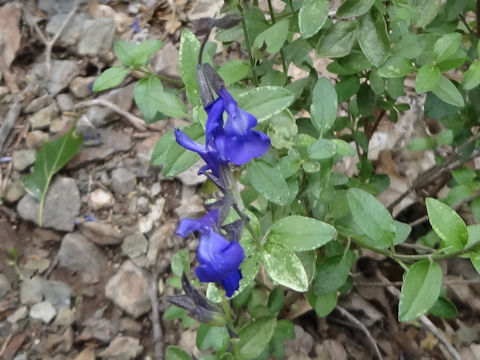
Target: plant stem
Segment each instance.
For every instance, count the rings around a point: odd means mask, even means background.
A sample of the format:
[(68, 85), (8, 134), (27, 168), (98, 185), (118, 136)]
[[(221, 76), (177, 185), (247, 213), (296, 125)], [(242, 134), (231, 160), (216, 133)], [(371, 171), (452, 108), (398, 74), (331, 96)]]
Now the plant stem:
[(259, 86), (259, 83), (257, 75), (255, 68), (255, 61), (252, 54), (250, 42), (248, 33), (245, 20), (245, 13), (243, 7), (239, 5), (238, 8), (240, 11), (242, 15), (242, 27), (246, 44), (248, 54), (253, 76), (253, 81), (256, 86)]
[[(283, 72), (287, 75), (288, 70), (285, 58), (285, 55), (282, 47), (280, 50), (281, 59), (282, 63)], [(272, 24), (275, 24), (276, 22), (275, 14), (273, 8), (271, 1), (272, 0), (268, 0), (268, 4), (270, 16), (271, 16)]]
[(225, 313), (228, 325), (230, 326), (232, 330), (235, 330), (234, 324), (232, 319), (230, 311), (230, 307), (228, 303), (228, 300), (224, 291), (220, 291), (221, 296), (222, 300), (222, 305), (224, 313)]

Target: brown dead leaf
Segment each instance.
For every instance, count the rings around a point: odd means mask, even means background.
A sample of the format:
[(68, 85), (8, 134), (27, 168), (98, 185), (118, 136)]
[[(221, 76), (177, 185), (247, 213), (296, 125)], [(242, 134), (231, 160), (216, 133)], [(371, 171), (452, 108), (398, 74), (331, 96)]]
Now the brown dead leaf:
[(434, 347), (438, 344), (438, 340), (432, 333), (428, 332), (425, 338), (421, 341), (420, 345), (422, 349), (427, 349), (431, 351), (432, 351)]
[(97, 3), (95, 0), (90, 0), (88, 3), (88, 10), (91, 17), (95, 19), (103, 18), (107, 18), (114, 19), (116, 24), (116, 28), (117, 32), (122, 33), (126, 31), (130, 26), (133, 22), (133, 19), (124, 13), (117, 12), (111, 7), (107, 5)]
[(15, 58), (20, 46), (21, 36), (19, 25), (21, 14), (21, 9), (16, 3), (8, 3), (0, 8), (0, 80), (3, 74), (3, 76), (11, 92), (15, 93), (19, 91), (13, 76), (9, 70), (11, 64)]
[(176, 15), (177, 14), (172, 13), (171, 14), (165, 15), (162, 20), (166, 20), (165, 26), (165, 30), (170, 34), (171, 34), (175, 33), (182, 24), (178, 19)]
[(74, 359), (77, 360), (95, 360), (95, 356), (94, 349), (93, 347), (87, 347)]
[(3, 357), (2, 358), (6, 360), (12, 360), (15, 355), (22, 345), (25, 340), (26, 336), (24, 333), (17, 333), (15, 334), (9, 338), (8, 344), (7, 344), (3, 353)]

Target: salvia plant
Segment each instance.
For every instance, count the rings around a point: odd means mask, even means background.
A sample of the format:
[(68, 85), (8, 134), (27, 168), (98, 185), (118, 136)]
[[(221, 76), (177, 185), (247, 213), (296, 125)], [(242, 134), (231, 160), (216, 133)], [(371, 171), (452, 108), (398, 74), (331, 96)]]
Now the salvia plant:
[[(162, 166), (163, 176), (172, 178), (201, 160), (199, 175), (207, 178), (202, 190), (205, 197), (205, 216), (195, 219), (180, 219), (176, 232), (179, 238), (198, 239), (194, 271), (190, 270), (191, 256), (186, 248), (173, 255), (169, 285), (185, 292), (167, 299), (173, 304), (164, 315), (164, 320), (181, 319), (185, 328), (201, 323), (197, 330), (197, 347), (205, 352), (205, 359), (264, 359), (285, 356), (283, 341), (294, 338), (293, 323), (283, 316), (297, 300), (306, 299), (318, 316), (323, 318), (335, 309), (339, 295), (354, 291), (356, 262), (368, 249), (394, 261), (403, 277), (397, 320), (408, 323), (427, 313), (440, 317), (457, 317), (456, 306), (445, 297), (440, 260), (452, 257), (468, 258), (480, 272), (480, 227), (479, 174), (469, 161), (478, 155), (480, 101), (479, 22), (475, 0), (345, 0), (336, 9), (326, 0), (285, 1), (284, 9), (277, 13), (267, 0), (268, 13), (261, 10), (257, 1), (226, 0), (219, 17), (201, 19), (180, 35), (179, 63), (182, 83), (151, 72), (148, 59), (164, 45), (157, 39), (137, 44), (117, 40), (114, 49), (121, 64), (104, 71), (94, 84), (96, 92), (119, 85), (129, 73), (142, 74), (135, 87), (134, 98), (147, 124), (166, 118), (185, 118), (191, 123), (180, 129), (171, 129), (156, 143), (151, 164)], [(405, 102), (405, 83), (410, 79), (423, 103), (424, 116), (439, 120), (441, 132), (412, 140), (406, 151), (434, 150), (436, 165), (421, 174), (402, 195), (386, 207), (375, 197), (391, 183), (388, 174), (378, 174), (368, 157), (369, 143), (381, 120), (396, 122), (400, 113), (410, 108)], [(430, 226), (422, 236), (413, 235), (411, 226), (392, 217), (392, 210), (405, 196), (414, 196), (425, 207)], [(219, 56), (211, 35), (226, 46), (235, 42), (241, 46), (241, 59), (226, 61)], [(353, 177), (338, 171), (336, 165), (347, 158), (357, 164)], [(189, 359), (191, 355), (175, 345), (167, 348), (167, 359)], [(330, 78), (316, 72), (314, 59), (325, 58)], [(287, 70), (294, 65), (307, 75), (292, 82)], [(455, 210), (461, 205), (472, 212), (468, 226)], [(429, 186), (443, 181), (449, 191), (443, 199), (436, 199), (439, 186)]]

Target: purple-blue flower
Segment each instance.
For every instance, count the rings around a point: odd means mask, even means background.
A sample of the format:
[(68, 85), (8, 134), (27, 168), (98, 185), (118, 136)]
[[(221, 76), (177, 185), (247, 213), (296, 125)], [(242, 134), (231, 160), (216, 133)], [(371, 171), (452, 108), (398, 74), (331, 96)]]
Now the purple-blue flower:
[(235, 241), (227, 241), (220, 233), (220, 228), (218, 222), (218, 210), (215, 209), (206, 214), (202, 219), (182, 219), (175, 234), (185, 237), (195, 231), (200, 234), (197, 256), (199, 263), (195, 270), (196, 275), (201, 282), (218, 282), (222, 284), (228, 297), (232, 296), (235, 291), (239, 288), (239, 282), (242, 276), (239, 268), (245, 257), (243, 249), (239, 243)]

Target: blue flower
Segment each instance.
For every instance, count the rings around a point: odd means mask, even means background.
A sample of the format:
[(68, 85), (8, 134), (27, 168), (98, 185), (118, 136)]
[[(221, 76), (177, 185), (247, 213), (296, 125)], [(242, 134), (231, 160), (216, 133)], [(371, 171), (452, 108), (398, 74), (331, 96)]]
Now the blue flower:
[(221, 283), (225, 290), (227, 296), (230, 297), (239, 287), (239, 282), (242, 278), (241, 273), (239, 268), (245, 257), (243, 249), (239, 243), (235, 241), (228, 241), (221, 235), (218, 223), (218, 210), (215, 209), (206, 214), (203, 218), (195, 220), (193, 219), (182, 219), (176, 232), (177, 236), (186, 237), (196, 230), (200, 235), (197, 256), (199, 263), (195, 270), (196, 275), (201, 282), (212, 282)]

